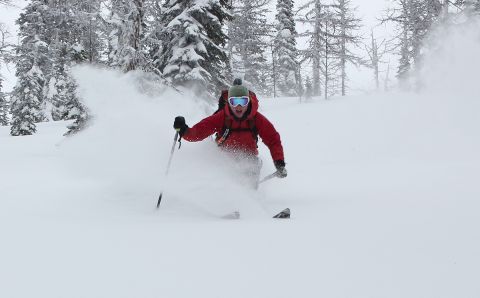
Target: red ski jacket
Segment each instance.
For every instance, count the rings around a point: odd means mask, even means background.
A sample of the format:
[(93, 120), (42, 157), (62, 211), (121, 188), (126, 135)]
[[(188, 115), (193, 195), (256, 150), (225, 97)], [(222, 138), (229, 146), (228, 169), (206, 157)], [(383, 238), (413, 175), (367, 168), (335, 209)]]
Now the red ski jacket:
[(273, 161), (284, 160), (284, 154), (280, 136), (270, 121), (258, 111), (258, 100), (254, 93), (250, 92), (250, 102), (246, 117), (245, 116), (241, 119), (236, 119), (231, 112), (228, 104), (220, 111), (202, 120), (191, 128), (187, 129), (183, 136), (184, 139), (191, 142), (200, 141), (215, 133), (221, 137), (227, 127), (231, 128), (227, 138), (219, 145), (229, 151), (238, 152), (243, 152), (249, 154), (258, 155), (257, 141), (252, 130), (252, 124), (264, 144), (269, 148)]

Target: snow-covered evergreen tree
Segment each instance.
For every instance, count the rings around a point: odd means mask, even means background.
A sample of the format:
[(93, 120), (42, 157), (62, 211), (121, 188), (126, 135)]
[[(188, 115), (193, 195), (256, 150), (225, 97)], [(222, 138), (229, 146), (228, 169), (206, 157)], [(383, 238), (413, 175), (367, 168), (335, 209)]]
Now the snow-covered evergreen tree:
[[(269, 1), (265, 0), (246, 0), (238, 1), (233, 1), (233, 20), (229, 23), (228, 30), (229, 41), (228, 46), (233, 72), (236, 76), (243, 75), (245, 84), (255, 89), (257, 93), (264, 94), (270, 94), (270, 89), (267, 84), (267, 78), (262, 74), (268, 67), (266, 56), (266, 49), (268, 46), (267, 35), (271, 30), (267, 22), (266, 14), (268, 10), (266, 6)], [(276, 71), (278, 74), (278, 66)]]
[(188, 0), (169, 0), (164, 4), (161, 22), (163, 26), (160, 33), (163, 44), (158, 60), (159, 67), (165, 78), (175, 86), (189, 87), (209, 97), (214, 96), (221, 89), (229, 85), (230, 79), (227, 75), (229, 73), (230, 65), (228, 57), (224, 48), (227, 41), (227, 37), (224, 31), (224, 23), (232, 17), (228, 11), (229, 7), (227, 0), (212, 0), (208, 1)]
[[(65, 109), (69, 112), (66, 116), (66, 119), (76, 120), (72, 124), (68, 126), (68, 131), (64, 134), (69, 135), (74, 134), (80, 131), (86, 127), (90, 118), (88, 110), (86, 106), (82, 104), (79, 97), (75, 94), (68, 102)], [(70, 81), (68, 87), (71, 91), (69, 92), (73, 93), (73, 91), (77, 89), (77, 87), (74, 81)]]
[(293, 15), (293, 0), (277, 0), (276, 29), (277, 33), (274, 40), (274, 50), (276, 62), (276, 67), (278, 75), (278, 87), (283, 96), (293, 96), (299, 89), (297, 85), (299, 84), (298, 71), (298, 52), (296, 46), (296, 39), (297, 33), (295, 27), (295, 23)]
[(72, 38), (71, 41), (73, 51), (74, 49), (74, 54), (73, 58), (76, 63), (87, 61), (91, 63), (98, 63), (102, 61), (102, 53), (105, 49), (105, 45), (101, 35), (105, 30), (104, 22), (100, 14), (103, 1), (95, 0), (70, 0), (71, 4), (70, 5), (73, 12), (73, 27), (70, 29)]
[(110, 25), (111, 29), (109, 37), (110, 45), (109, 60), (111, 66), (118, 67), (126, 72), (139, 68), (143, 68), (146, 64), (146, 59), (144, 51), (144, 36), (145, 32), (144, 7), (144, 0), (112, 0), (111, 7), (111, 15), (108, 21)]
[(78, 102), (76, 95), (76, 85), (70, 74), (70, 69), (73, 64), (88, 61), (98, 61), (99, 53), (98, 40), (99, 42), (98, 34), (90, 31), (96, 30), (94, 23), (98, 16), (98, 12), (93, 12), (95, 5), (91, 0), (73, 1), (75, 0), (68, 0), (66, 1), (48, 1), (49, 8), (46, 26), (50, 27), (49, 36), (45, 39), (49, 40), (48, 52), (51, 59), (49, 68), (45, 68), (48, 72), (44, 71), (46, 81), (44, 94), (47, 105), (46, 109), (48, 113), (47, 116), (55, 120), (62, 120), (75, 119), (71, 114), (76, 114)]
[(47, 39), (46, 32), (46, 25), (45, 16), (48, 16), (48, 7), (44, 1), (34, 0), (29, 3), (21, 14), (17, 22), (20, 28), (19, 35), (21, 39), (20, 45), (16, 48), (17, 56), (15, 61), (16, 65), (16, 75), (18, 79), (17, 84), (12, 92), (11, 107), (12, 121), (11, 134), (15, 136), (32, 134), (36, 131), (35, 122), (43, 121), (45, 119), (44, 110), (44, 90), (45, 76), (42, 69), (46, 69), (50, 61), (48, 55), (48, 44), (44, 41)]
[[(78, 105), (78, 110), (72, 110), (71, 113), (71, 114), (75, 120), (72, 124), (68, 126), (68, 130), (64, 135), (66, 136), (75, 134), (79, 132), (84, 129), (87, 125), (90, 118), (90, 117), (86, 108), (86, 107), (81, 104)], [(75, 114), (72, 113), (73, 112), (75, 112)]]
[(3, 91), (3, 79), (0, 75), (0, 126), (5, 126), (9, 124), (8, 117), (8, 104), (5, 93)]
[(76, 102), (75, 83), (69, 73), (69, 69), (71, 56), (71, 53), (69, 53), (67, 44), (63, 43), (64, 44), (58, 44), (55, 53), (55, 60), (53, 65), (53, 71), (50, 82), (50, 100), (53, 106), (52, 113), (52, 117), (54, 121), (71, 119), (69, 109), (72, 105), (72, 102)]
[(162, 48), (163, 44), (162, 39), (163, 28), (162, 19), (163, 11), (163, 7), (160, 2), (156, 1), (147, 1), (146, 3), (145, 16), (145, 20), (147, 29), (145, 36), (145, 42), (147, 50), (147, 55), (149, 63), (148, 70), (155, 73), (160, 74), (159, 70), (160, 68), (159, 59), (162, 54)]
[(12, 94), (11, 111), (12, 117), (11, 132), (11, 136), (30, 135), (36, 132), (36, 127), (35, 122), (38, 122), (42, 101), (42, 93), (44, 81), (43, 74), (39, 68), (34, 64), (30, 69), (25, 72), (19, 73), (18, 68), (17, 71), (18, 80)]

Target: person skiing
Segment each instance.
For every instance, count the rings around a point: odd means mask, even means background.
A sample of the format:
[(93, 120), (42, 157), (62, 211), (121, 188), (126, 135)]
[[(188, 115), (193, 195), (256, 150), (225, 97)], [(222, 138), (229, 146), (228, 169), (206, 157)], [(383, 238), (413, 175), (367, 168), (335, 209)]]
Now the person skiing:
[(287, 171), (285, 167), (284, 154), (280, 136), (270, 121), (258, 111), (258, 100), (255, 94), (242, 85), (240, 79), (236, 79), (233, 86), (228, 89), (228, 92), (222, 92), (219, 104), (219, 110), (211, 116), (205, 118), (191, 128), (187, 125), (183, 116), (176, 116), (173, 127), (179, 132), (180, 137), (187, 141), (193, 142), (200, 141), (216, 133), (216, 141), (217, 145), (228, 152), (232, 153), (234, 159), (245, 166), (246, 174), (250, 178), (250, 182), (255, 188), (258, 187), (258, 180), (262, 163), (258, 156), (258, 145), (257, 147), (258, 135), (262, 139), (263, 143), (268, 147), (275, 166), (277, 170), (277, 176), (283, 178), (287, 176)]

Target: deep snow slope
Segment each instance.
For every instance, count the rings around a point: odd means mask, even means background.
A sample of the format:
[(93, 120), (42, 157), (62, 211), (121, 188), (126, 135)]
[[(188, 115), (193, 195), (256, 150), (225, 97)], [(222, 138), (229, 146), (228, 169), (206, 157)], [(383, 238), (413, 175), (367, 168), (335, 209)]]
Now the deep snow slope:
[[(480, 241), (477, 236), (479, 224), (480, 106), (473, 85), (455, 84), (455, 79), (472, 80), (477, 61), (468, 60), (468, 53), (448, 60), (464, 72), (452, 74), (435, 64), (423, 93), (394, 93), (299, 103), (296, 99), (261, 99), (261, 110), (276, 126), (282, 135), (289, 177), (266, 182), (257, 193), (244, 189), (228, 161), (209, 139), (199, 143), (183, 143), (181, 149), (176, 150), (168, 179), (164, 174), (174, 134), (172, 123), (175, 115), (184, 115), (191, 126), (205, 115), (205, 108), (191, 95), (166, 91), (160, 95), (148, 96), (136, 89), (135, 76), (87, 67), (75, 69), (82, 96), (95, 118), (90, 127), (74, 137), (62, 137), (66, 123), (42, 123), (36, 136), (10, 138), (8, 128), (0, 127), (0, 297), (341, 297), (480, 297)], [(291, 220), (272, 220), (270, 215), (288, 206), (294, 213)], [(265, 147), (261, 145), (265, 176), (274, 170)], [(241, 220), (225, 220), (220, 217), (231, 210), (241, 210)], [(155, 209), (156, 199), (163, 189), (164, 198), (160, 210)], [(438, 84), (442, 71), (445, 81), (453, 84)]]
[[(273, 180), (265, 184), (257, 194), (243, 190), (236, 175), (228, 169), (228, 159), (220, 154), (212, 142), (185, 143), (175, 154), (169, 178), (163, 178), (173, 136), (171, 123), (175, 115), (184, 114), (190, 124), (200, 119), (203, 111), (187, 98), (150, 98), (137, 92), (127, 77), (105, 71), (85, 68), (78, 71), (79, 81), (93, 82), (83, 90), (86, 97), (95, 98), (96, 120), (89, 129), (75, 137), (62, 138), (65, 123), (39, 124), (39, 133), (32, 137), (12, 138), (5, 127), (0, 129), (1, 198), (0, 203), (0, 227), (1, 231), (0, 262), (1, 297), (403, 297), (474, 297), (480, 294), (477, 281), (480, 267), (478, 231), (479, 163), (478, 103), (473, 100), (438, 99), (407, 94), (394, 94), (301, 103), (294, 99), (262, 100), (262, 109), (282, 134), (290, 176), (283, 180)], [(287, 206), (292, 209), (293, 219), (285, 221), (270, 219), (271, 214)], [(220, 216), (237, 208), (243, 214), (240, 220), (223, 220)], [(268, 154), (263, 146), (264, 175), (274, 170)], [(166, 190), (160, 210), (154, 208), (160, 190)]]

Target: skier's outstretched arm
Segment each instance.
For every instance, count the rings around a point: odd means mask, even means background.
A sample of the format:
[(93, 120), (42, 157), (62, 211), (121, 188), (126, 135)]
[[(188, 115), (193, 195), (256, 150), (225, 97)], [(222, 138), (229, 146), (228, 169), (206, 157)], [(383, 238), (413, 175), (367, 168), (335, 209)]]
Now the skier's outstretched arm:
[(223, 112), (219, 112), (206, 118), (202, 120), (191, 128), (186, 125), (184, 117), (179, 116), (175, 118), (174, 127), (176, 129), (179, 131), (181, 137), (188, 141), (195, 142), (200, 141), (217, 132), (222, 128), (224, 123), (223, 116)]

